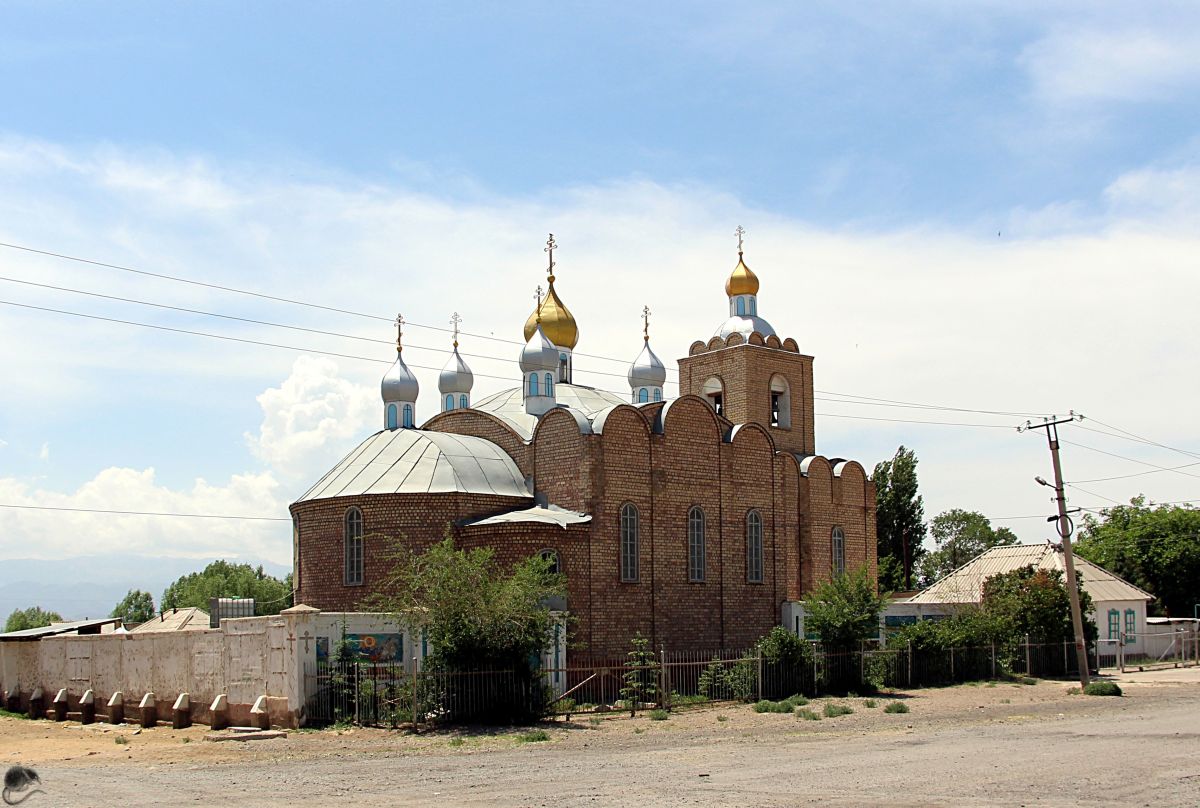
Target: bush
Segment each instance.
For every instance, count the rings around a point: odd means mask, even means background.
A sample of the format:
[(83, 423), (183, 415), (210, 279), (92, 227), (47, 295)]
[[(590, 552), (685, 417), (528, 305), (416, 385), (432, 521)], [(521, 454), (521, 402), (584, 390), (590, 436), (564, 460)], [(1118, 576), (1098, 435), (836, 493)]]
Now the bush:
[(890, 714), (904, 714), (909, 712), (909, 709), (907, 705), (898, 701), (893, 701), (886, 705), (883, 712)]
[(879, 630), (879, 615), (885, 604), (885, 597), (878, 593), (876, 582), (865, 565), (856, 570), (835, 577), (830, 581), (819, 586), (805, 603), (806, 626), (820, 636), (823, 644), (828, 650), (843, 651), (855, 649), (860, 641), (877, 637)]
[(551, 740), (549, 734), (544, 730), (539, 729), (518, 734), (516, 737), (517, 742), (522, 743), (543, 742)]
[(1084, 694), (1094, 696), (1121, 696), (1122, 692), (1120, 688), (1116, 683), (1109, 681), (1095, 681), (1088, 684), (1083, 690)]
[(662, 709), (655, 709), (648, 712), (649, 719), (655, 721), (664, 721), (668, 719), (669, 715), (667, 711)]
[(801, 708), (796, 710), (796, 715), (799, 719), (813, 721), (817, 721), (821, 720), (821, 715), (808, 708)]
[(853, 709), (847, 705), (835, 704), (831, 702), (826, 702), (823, 712), (825, 717), (831, 718), (854, 713)]
[(877, 706), (877, 702), (873, 699), (868, 698), (864, 700), (864, 707), (869, 708), (874, 708)]

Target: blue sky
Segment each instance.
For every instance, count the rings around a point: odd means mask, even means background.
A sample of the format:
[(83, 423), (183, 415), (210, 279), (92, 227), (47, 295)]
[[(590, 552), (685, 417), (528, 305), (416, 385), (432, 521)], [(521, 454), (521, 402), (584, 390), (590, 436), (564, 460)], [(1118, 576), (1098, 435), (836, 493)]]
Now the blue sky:
[[(1200, 212), (1200, 13), (1190, 4), (1156, 4), (1152, 12), (1094, 3), (738, 4), (545, 4), (401, 6), (394, 4), (82, 4), (9, 2), (0, 7), (0, 241), (389, 316), (402, 309), (412, 321), (410, 362), (439, 368), (445, 360), (445, 323), (457, 309), (470, 333), (517, 339), (543, 268), (546, 232), (560, 239), (559, 291), (581, 320), (582, 351), (620, 359), (579, 361), (580, 381), (624, 391), (621, 373), (640, 347), (640, 307), (649, 303), (657, 353), (676, 358), (722, 320), (736, 224), (748, 227), (747, 258), (763, 280), (762, 314), (817, 358), (817, 389), (970, 408), (1044, 412), (1074, 409), (1195, 452), (1200, 435), (1183, 402), (1195, 400), (1196, 215)], [(297, 346), (302, 352), (260, 348), (0, 306), (0, 503), (275, 515), (379, 422), (377, 381), (390, 355), (386, 345), (255, 326), (0, 282), (0, 299)], [(1045, 471), (1045, 448), (996, 428), (1012, 418), (819, 401), (818, 447), (872, 467), (902, 443), (918, 448), (930, 515), (953, 505), (1000, 515), (1034, 516), (1047, 506), (1028, 478)], [(0, 559), (109, 551), (290, 560), (288, 528), (0, 512)], [(0, 248), (0, 275), (388, 341), (387, 323), (241, 297)], [(1200, 498), (1190, 471), (1152, 472), (1188, 461), (1188, 455), (1092, 433), (1093, 446), (1134, 460), (1080, 450), (1067, 463), (1078, 480), (1153, 471), (1145, 477), (1099, 482), (1089, 507), (1144, 491), (1162, 501)], [(479, 396), (503, 388), (514, 369), (512, 344), (471, 338)], [(840, 417), (911, 418), (985, 421), (993, 426), (957, 429)], [(424, 416), (434, 412), (434, 372), (422, 371)], [(1040, 522), (1012, 522), (1023, 539), (1039, 540)], [(321, 358), (313, 349), (366, 357)]]

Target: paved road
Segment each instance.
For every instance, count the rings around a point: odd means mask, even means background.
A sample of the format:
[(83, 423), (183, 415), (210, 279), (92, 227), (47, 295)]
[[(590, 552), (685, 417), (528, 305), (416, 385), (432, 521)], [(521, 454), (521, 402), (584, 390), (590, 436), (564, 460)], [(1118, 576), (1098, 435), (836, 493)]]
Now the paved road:
[(969, 716), (926, 724), (896, 724), (863, 732), (804, 732), (803, 722), (782, 716), (775, 730), (715, 737), (688, 731), (625, 737), (589, 744), (584, 730), (561, 743), (533, 744), (472, 754), (450, 751), (407, 756), (358, 757), (211, 766), (45, 768), (44, 776), (56, 786), (43, 804), (67, 806), (155, 806), (168, 804), (218, 806), (340, 805), (535, 806), (654, 805), (1041, 805), (1200, 805), (1200, 687), (1176, 685), (1148, 688), (1111, 709), (1097, 707), (1100, 700), (1073, 696), (1079, 712), (1060, 703), (972, 722)]

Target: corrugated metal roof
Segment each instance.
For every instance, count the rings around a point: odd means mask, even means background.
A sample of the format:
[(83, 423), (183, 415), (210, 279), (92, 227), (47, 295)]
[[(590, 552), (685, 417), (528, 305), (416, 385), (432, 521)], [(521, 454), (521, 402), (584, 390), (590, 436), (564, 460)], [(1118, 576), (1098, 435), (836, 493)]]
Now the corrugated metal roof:
[(482, 438), (410, 429), (384, 430), (371, 436), (349, 454), (297, 501), (304, 501), (354, 495), (404, 493), (443, 493), (452, 492), (490, 494), (529, 498), (524, 478), (514, 462), (500, 447)]
[(84, 629), (99, 627), (112, 623), (119, 623), (118, 618), (109, 618), (91, 619), (76, 621), (57, 623), (48, 626), (5, 633), (0, 634), (0, 640), (34, 640), (49, 636), (72, 633)]
[[(1064, 570), (1061, 546), (1046, 544), (1032, 545), (1014, 545), (991, 548), (913, 597), (906, 602), (915, 604), (974, 603), (980, 602), (983, 583), (992, 576), (1028, 566), (1043, 569)], [(1154, 596), (1075, 554), (1075, 568), (1084, 588), (1094, 602), (1126, 600), (1152, 600)]]
[(549, 505), (544, 507), (538, 506), (526, 509), (508, 512), (489, 517), (462, 522), (462, 526), (475, 526), (520, 523), (536, 523), (553, 524), (565, 529), (567, 525), (591, 522), (591, 515), (568, 510), (555, 505)]
[[(506, 422), (525, 440), (530, 440), (538, 422), (537, 416), (526, 414), (522, 388), (512, 388), (494, 394), (472, 405), (472, 409), (488, 413)], [(555, 386), (555, 402), (582, 413), (590, 420), (599, 413), (615, 404), (629, 403), (625, 398), (586, 386), (561, 383)]]
[(209, 628), (209, 614), (195, 606), (181, 609), (175, 609), (164, 613), (131, 629), (130, 633), (167, 632), (183, 630), (200, 630)]

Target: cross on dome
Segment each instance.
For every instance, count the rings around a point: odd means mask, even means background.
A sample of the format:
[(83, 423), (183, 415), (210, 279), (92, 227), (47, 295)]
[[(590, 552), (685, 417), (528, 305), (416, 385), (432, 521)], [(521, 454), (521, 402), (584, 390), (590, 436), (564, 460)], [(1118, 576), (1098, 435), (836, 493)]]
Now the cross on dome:
[(648, 343), (648, 324), (650, 313), (648, 306), (644, 306), (642, 316), (644, 323), (644, 341)]
[(402, 344), (403, 324), (406, 322), (402, 314), (398, 313), (395, 322), (397, 329), (397, 336), (396, 345), (398, 354), (402, 352)]
[(543, 250), (549, 254), (548, 269), (548, 276), (551, 283), (555, 280), (553, 272), (555, 266), (554, 255), (554, 250), (558, 247), (551, 232), (546, 243), (547, 245)]
[(746, 230), (740, 225), (735, 229), (735, 234), (738, 240), (738, 250), (740, 256), (743, 251), (743, 241)]
[(454, 312), (450, 320), (453, 330), (453, 343), (454, 347), (458, 348), (459, 325), (462, 321), (462, 319), (458, 313), (459, 312)]

